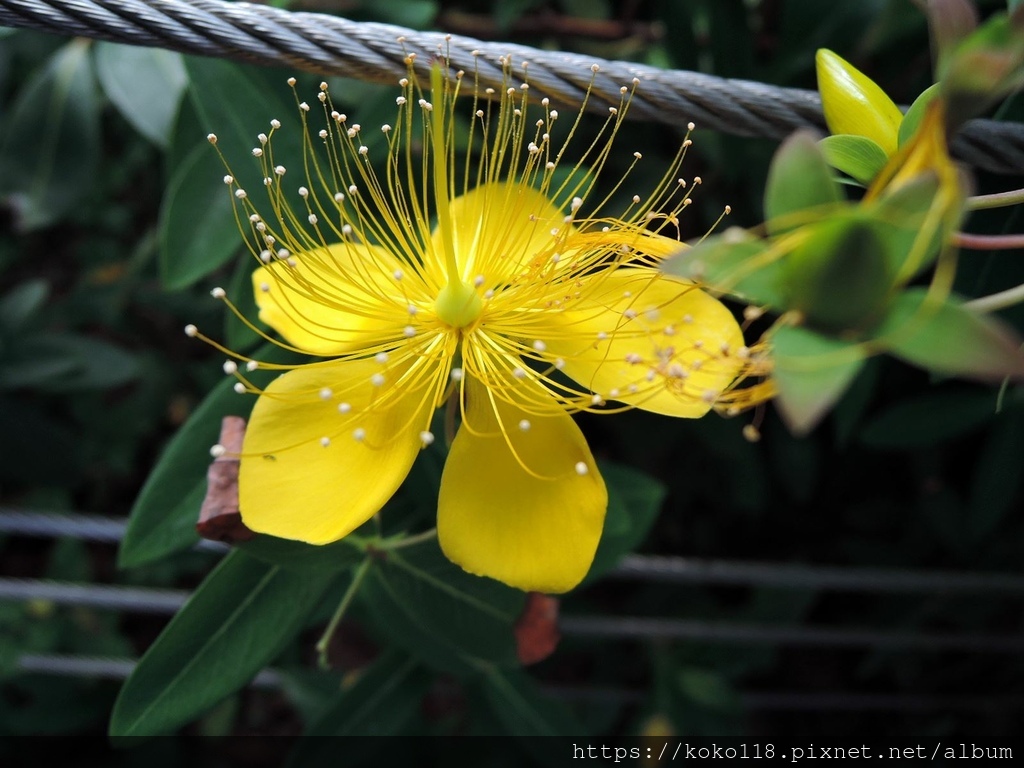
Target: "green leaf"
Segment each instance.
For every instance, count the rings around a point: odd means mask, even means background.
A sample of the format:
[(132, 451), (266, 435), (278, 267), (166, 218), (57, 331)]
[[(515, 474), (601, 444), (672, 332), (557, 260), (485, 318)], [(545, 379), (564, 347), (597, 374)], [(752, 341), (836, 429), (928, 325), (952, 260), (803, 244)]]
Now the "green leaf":
[(703, 283), (711, 290), (729, 294), (754, 304), (781, 309), (785, 304), (779, 288), (781, 281), (781, 262), (777, 253), (772, 252), (768, 243), (737, 227), (732, 227), (721, 234), (706, 238), (703, 242), (681, 251), (664, 262), (661, 267), (665, 272)]
[(820, 140), (818, 144), (824, 158), (829, 165), (865, 185), (869, 184), (889, 160), (884, 151), (876, 142), (869, 138), (850, 134), (829, 136)]
[(975, 539), (979, 540), (992, 532), (1013, 508), (1024, 474), (1024, 463), (1019, 459), (1024, 453), (1024, 429), (1017, 413), (1005, 414), (994, 424), (977, 458), (970, 492), (967, 524)]
[(1024, 84), (1024, 20), (1000, 14), (992, 17), (966, 38), (948, 55), (943, 57), (941, 68), (938, 72), (942, 93), (947, 105), (947, 123), (952, 129), (971, 118), (982, 114), (990, 105)]
[(323, 546), (316, 546), (297, 541), (293, 541), (262, 534), (258, 534), (251, 540), (235, 545), (247, 554), (264, 562), (289, 569), (337, 572), (353, 566), (365, 557), (365, 553), (350, 542), (343, 540)]
[(76, 334), (40, 332), (19, 339), (16, 346), (12, 344), (11, 357), (18, 358), (27, 363), (34, 362), (44, 368), (48, 365), (65, 369), (63, 373), (35, 381), (35, 385), (51, 392), (69, 392), (92, 389), (107, 389), (128, 383), (139, 378), (142, 370), (137, 356), (106, 341)]
[[(255, 261), (247, 257), (238, 259), (233, 273), (226, 288), (227, 293), (235, 307), (245, 318), (253, 322), (258, 318), (259, 311), (256, 302), (252, 284), (252, 274), (257, 266)], [(258, 333), (240, 319), (236, 313), (230, 310), (225, 312), (225, 345), (236, 351), (248, 350), (264, 339)]]
[(764, 197), (764, 206), (766, 225), (770, 234), (778, 234), (808, 222), (809, 218), (816, 218), (824, 208), (841, 203), (844, 198), (840, 187), (832, 177), (828, 164), (812, 133), (808, 131), (799, 131), (786, 139), (773, 157), (769, 170)]
[(954, 298), (938, 301), (929, 300), (927, 288), (913, 288), (897, 298), (876, 337), (893, 355), (924, 368), (942, 374), (950, 374), (990, 381), (1009, 377), (1024, 378), (1024, 354), (1021, 340), (1012, 329), (995, 318), (973, 312)]
[[(269, 131), (269, 120), (278, 118), (284, 127), (273, 136), (274, 162), (296, 170), (302, 167), (301, 126), (297, 118), (290, 118), (297, 110), (239, 66), (220, 60), (185, 56), (189, 102), (197, 116), (204, 135), (214, 132), (218, 137), (217, 147), (230, 166), (230, 172), (243, 188), (262, 189), (262, 173), (251, 152), (261, 131)], [(160, 253), (161, 277), (170, 289), (187, 287), (227, 262), (243, 245), (235, 217), (232, 198), (222, 181), (226, 171), (216, 152), (205, 141), (196, 145), (175, 169), (161, 210)], [(185, 137), (174, 136), (175, 155), (182, 156), (178, 147)]]
[(242, 686), (278, 655), (288, 641), (294, 637), (333, 579), (333, 574), (301, 573), (267, 565), (238, 552), (231, 553), (209, 575), (148, 650), (120, 692), (111, 717), (110, 733), (113, 738), (167, 734), (193, 719)]
[(374, 4), (375, 19), (380, 21), (414, 29), (427, 29), (433, 24), (438, 12), (438, 5), (436, 0), (392, 0), (387, 3)]
[(362, 594), (379, 630), (396, 645), (404, 648), (430, 666), (459, 674), (471, 673), (490, 664), (517, 664), (513, 627), (524, 605), (525, 595), (496, 581), (468, 574), (445, 558), (435, 540), (415, 547), (390, 551), (368, 574)]
[[(360, 673), (354, 685), (339, 691), (306, 730), (297, 747), (291, 754), (287, 765), (296, 768), (337, 765), (339, 752), (337, 739), (345, 737), (378, 737), (407, 735), (409, 725), (418, 715), (424, 697), (433, 679), (425, 672), (417, 660), (398, 650), (389, 650)], [(352, 739), (344, 743), (344, 765), (350, 766), (362, 763), (379, 764), (379, 745), (375, 740)]]
[(76, 39), (61, 48), (42, 71), (33, 76), (15, 104), (4, 131), (4, 141), (0, 149), (0, 194), (8, 194), (17, 213), (19, 226), (25, 230), (39, 229), (60, 220), (76, 206), (85, 195), (94, 189), (100, 149), (99, 103), (88, 55), (89, 41)]
[(994, 416), (996, 409), (995, 394), (988, 392), (980, 392), (960, 389), (925, 393), (892, 406), (868, 422), (860, 433), (862, 443), (875, 448), (902, 450), (911, 450), (935, 445), (979, 428)]
[[(542, 692), (532, 678), (519, 669), (489, 669), (484, 678), (484, 692), (493, 712), (509, 734), (524, 737), (523, 745), (534, 752), (535, 757), (546, 763), (553, 762), (549, 745), (536, 737), (548, 737), (577, 735), (582, 733), (582, 728), (564, 705)], [(553, 764), (564, 765), (564, 761), (556, 760)]]
[(917, 130), (925, 114), (929, 104), (941, 94), (941, 86), (938, 82), (923, 91), (913, 102), (900, 123), (898, 134), (899, 145), (901, 146), (912, 137)]
[(882, 233), (873, 221), (855, 211), (848, 215), (833, 216), (801, 231), (805, 236), (784, 261), (785, 291), (789, 299), (788, 306), (804, 313), (808, 325), (829, 332), (860, 330), (875, 324), (880, 320), (889, 301), (892, 281), (888, 266), (887, 251)]
[(896, 285), (903, 285), (933, 263), (938, 255), (944, 238), (957, 224), (959, 216), (948, 216), (936, 227), (925, 228), (926, 220), (940, 192), (938, 175), (931, 171), (926, 171), (899, 186), (895, 191), (887, 191), (870, 205), (869, 209), (874, 227), (884, 247), (888, 271)]
[(124, 45), (99, 41), (94, 49), (97, 77), (107, 96), (126, 120), (142, 134), (162, 148), (167, 148), (176, 112), (187, 83), (187, 74), (180, 54), (160, 49)]
[(613, 568), (623, 556), (631, 552), (643, 541), (658, 515), (666, 492), (665, 486), (655, 479), (634, 469), (602, 461), (600, 470), (606, 484), (609, 496), (609, 504), (601, 539), (594, 559), (585, 581), (593, 582)]
[(42, 308), (49, 294), (49, 287), (45, 280), (39, 279), (27, 281), (13, 288), (0, 299), (0, 336), (12, 337), (21, 332), (38, 313)]
[[(224, 379), (200, 404), (171, 440), (151, 471), (132, 509), (125, 536), (119, 549), (118, 562), (121, 568), (135, 567), (192, 546), (199, 540), (195, 528), (206, 487), (206, 474), (210, 461), (209, 447), (218, 442), (222, 417), (229, 415), (248, 416), (254, 402), (253, 398), (237, 394), (233, 389), (234, 379)], [(247, 374), (258, 387), (268, 384), (274, 372), (258, 370)], [(255, 357), (266, 360), (273, 347), (268, 346), (261, 349)]]
[(204, 143), (194, 147), (172, 176), (161, 206), (159, 228), (161, 278), (165, 286), (171, 290), (188, 287), (224, 264), (242, 248), (242, 240), (234, 215), (230, 192), (223, 182), (223, 173), (217, 173), (216, 156), (211, 146)]
[(790, 430), (797, 434), (803, 434), (813, 428), (841, 396), (860, 370), (867, 356), (859, 344), (824, 336), (807, 329), (781, 325), (771, 336), (772, 356), (775, 367), (774, 376), (778, 390), (777, 401), (780, 413)]

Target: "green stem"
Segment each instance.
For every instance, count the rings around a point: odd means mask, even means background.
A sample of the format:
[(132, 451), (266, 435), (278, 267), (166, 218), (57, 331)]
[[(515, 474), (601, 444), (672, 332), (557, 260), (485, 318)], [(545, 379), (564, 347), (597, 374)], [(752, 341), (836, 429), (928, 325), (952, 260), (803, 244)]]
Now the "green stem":
[(1003, 291), (979, 298), (965, 303), (964, 306), (976, 312), (991, 312), (1013, 306), (1024, 301), (1024, 284)]
[(967, 197), (967, 210), (978, 210), (1002, 207), (1007, 207), (1018, 204), (1024, 203), (1024, 189), (1018, 189), (1005, 192), (971, 197)]
[(366, 557), (357, 568), (350, 584), (322, 636), (315, 646), (318, 654), (318, 665), (323, 669), (329, 669), (328, 647), (339, 624), (350, 606), (369, 570), (371, 563), (371, 557)]
[(384, 551), (389, 551), (413, 546), (437, 538), (437, 532), (436, 527), (427, 531), (390, 542), (382, 542), (377, 545), (377, 549)]

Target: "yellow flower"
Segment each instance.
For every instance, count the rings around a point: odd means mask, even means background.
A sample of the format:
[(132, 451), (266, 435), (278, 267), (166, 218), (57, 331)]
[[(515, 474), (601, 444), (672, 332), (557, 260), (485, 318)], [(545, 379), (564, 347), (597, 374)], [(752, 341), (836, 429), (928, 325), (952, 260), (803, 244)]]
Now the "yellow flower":
[[(326, 118), (317, 143), (306, 126), (311, 107), (300, 103), (305, 138), (303, 186), (285, 190), (293, 172), (272, 164), (272, 132), (256, 147), (273, 216), (263, 217), (232, 176), (227, 177), (258, 265), (252, 277), (261, 320), (278, 332), (291, 348), (323, 359), (303, 365), (279, 367), (286, 372), (260, 392), (243, 372), (273, 365), (239, 356), (227, 369), (240, 379), (236, 389), (258, 393), (241, 453), (240, 506), (245, 523), (255, 531), (316, 544), (338, 541), (376, 514), (402, 483), (421, 449), (435, 441), (431, 426), (436, 410), (446, 405), (452, 438), (438, 494), (437, 533), (443, 552), (464, 569), (527, 590), (561, 593), (577, 585), (589, 570), (602, 530), (608, 492), (572, 412), (613, 412), (635, 407), (671, 416), (698, 417), (725, 402), (746, 358), (741, 331), (728, 309), (690, 282), (660, 274), (655, 266), (681, 245), (659, 231), (674, 226), (693, 186), (677, 177), (687, 141), (650, 197), (633, 196), (622, 217), (602, 215), (613, 196), (626, 194), (629, 174), (608, 188), (595, 185), (637, 82), (627, 87), (577, 165), (567, 173), (558, 164), (569, 143), (584, 132), (579, 115), (565, 129), (548, 100), (531, 100), (525, 66), (516, 82), (508, 59), (501, 62), (507, 83), (499, 93), (473, 85), (471, 98), (456, 101), (468, 78), (433, 64), (429, 90), (418, 89), (410, 55), (393, 126), (382, 126), (387, 148), (378, 159), (361, 138), (365, 130), (334, 110), (325, 83), (318, 95)], [(468, 138), (455, 117), (464, 105), (467, 110)]]

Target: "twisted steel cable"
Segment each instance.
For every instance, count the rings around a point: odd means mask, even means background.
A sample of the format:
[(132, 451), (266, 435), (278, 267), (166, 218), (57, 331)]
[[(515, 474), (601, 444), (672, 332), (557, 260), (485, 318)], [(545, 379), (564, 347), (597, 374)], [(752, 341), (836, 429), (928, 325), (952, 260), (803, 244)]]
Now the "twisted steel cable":
[[(372, 81), (393, 82), (406, 73), (405, 55), (414, 52), (421, 69), (442, 49), (455, 69), (479, 72), (481, 85), (498, 87), (502, 82), (501, 56), (511, 56), (516, 66), (528, 61), (531, 87), (559, 104), (579, 107), (592, 77), (591, 64), (599, 64), (588, 105), (595, 110), (619, 103), (619, 87), (637, 78), (642, 81), (629, 115), (683, 126), (692, 120), (699, 126), (738, 135), (780, 138), (801, 127), (824, 127), (820, 100), (816, 92), (678, 70), (660, 70), (630, 62), (603, 60), (571, 53), (543, 51), (521, 45), (485, 42), (466, 37), (415, 31), (383, 23), (354, 22), (335, 16), (218, 0), (0, 0), (0, 24), (131, 44), (165, 48), (183, 52), (352, 77)], [(982, 169), (1000, 173), (1024, 173), (1024, 125), (983, 120), (970, 121), (952, 143), (958, 158)]]

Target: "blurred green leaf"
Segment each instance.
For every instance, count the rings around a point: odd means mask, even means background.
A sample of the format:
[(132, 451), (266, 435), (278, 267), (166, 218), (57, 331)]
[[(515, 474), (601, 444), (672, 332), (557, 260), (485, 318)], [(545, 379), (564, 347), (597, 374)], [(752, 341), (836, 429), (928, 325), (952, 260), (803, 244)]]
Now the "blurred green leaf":
[(913, 102), (900, 123), (898, 134), (898, 140), (900, 147), (916, 132), (924, 116), (928, 106), (942, 92), (940, 83), (935, 83), (923, 91)]
[[(290, 755), (287, 765), (296, 768), (338, 765), (338, 739), (345, 737), (381, 737), (407, 734), (410, 723), (417, 717), (425, 694), (432, 680), (415, 659), (402, 652), (390, 649), (361, 672), (354, 684), (337, 692), (315, 721), (307, 727), (297, 747)], [(373, 740), (350, 740), (344, 743), (344, 764), (350, 766), (365, 763), (372, 765), (379, 764), (379, 744)], [(389, 752), (389, 761), (398, 756)]]
[(430, 666), (458, 674), (472, 673), (489, 664), (513, 665), (517, 663), (513, 626), (524, 605), (525, 594), (493, 580), (468, 574), (445, 558), (435, 540), (412, 547), (390, 551), (369, 571), (362, 595), (378, 629), (394, 644), (407, 650)]
[(1024, 353), (1021, 340), (1010, 327), (991, 317), (974, 312), (952, 298), (938, 303), (928, 300), (928, 289), (916, 288), (908, 290), (896, 299), (889, 314), (877, 334), (877, 338), (893, 354), (916, 365), (938, 373), (952, 374), (986, 380), (998, 380), (1007, 376), (1024, 377)]
[(438, 12), (438, 5), (436, 0), (391, 0), (386, 3), (376, 3), (371, 1), (375, 17), (381, 21), (415, 29), (428, 29), (433, 24)]
[(784, 260), (784, 290), (789, 299), (788, 306), (804, 313), (808, 326), (831, 332), (861, 330), (874, 325), (882, 316), (890, 297), (892, 278), (889, 269), (883, 229), (857, 211), (848, 214), (832, 216), (807, 228), (805, 237)]
[(16, 286), (6, 293), (0, 301), (0, 337), (14, 336), (25, 328), (28, 324), (41, 310), (49, 294), (49, 287), (46, 281), (41, 279), (27, 281)]
[(807, 222), (809, 216), (820, 212), (822, 208), (840, 203), (844, 200), (840, 187), (833, 179), (827, 162), (812, 133), (808, 131), (801, 131), (793, 134), (783, 142), (771, 161), (764, 197), (764, 210), (766, 225), (770, 234), (779, 234)]
[(954, 127), (971, 118), (979, 115), (993, 103), (1024, 84), (1024, 19), (1013, 20), (1005, 15), (997, 15), (989, 19), (944, 57), (937, 75), (947, 107), (947, 124)]
[(733, 227), (718, 235), (712, 236), (692, 247), (681, 250), (662, 264), (662, 271), (707, 284), (710, 289), (730, 294), (754, 304), (777, 308), (786, 306), (780, 291), (782, 266), (779, 257), (769, 251), (769, 244), (740, 228)]
[(615, 566), (622, 557), (632, 551), (643, 541), (657, 517), (666, 492), (664, 485), (650, 476), (630, 468), (602, 461), (599, 468), (608, 488), (609, 504), (601, 539), (594, 560), (586, 577), (586, 582), (593, 582)]
[[(581, 728), (564, 705), (543, 693), (529, 675), (518, 669), (498, 669), (490, 668), (484, 677), (484, 692), (493, 712), (509, 734), (528, 738), (521, 743), (533, 752), (535, 756), (546, 763), (551, 763), (551, 751), (541, 740), (538, 744), (537, 737), (548, 737), (581, 734)], [(560, 760), (556, 760), (554, 764), (565, 764)]]
[(79, 480), (82, 458), (77, 449), (80, 442), (71, 425), (30, 401), (13, 397), (0, 396), (0, 422), (3, 426), (4, 437), (0, 442), (0, 481), (12, 484), (35, 484), (50, 488), (73, 487)]
[(879, 235), (886, 259), (888, 271), (896, 285), (903, 285), (933, 263), (939, 254), (944, 235), (956, 225), (958, 218), (954, 216), (949, 217), (938, 226), (931, 229), (924, 229), (925, 222), (939, 193), (939, 180), (935, 173), (928, 171), (916, 176), (893, 191), (888, 191), (874, 201), (868, 209), (872, 217), (872, 226)]
[(8, 119), (0, 152), (0, 194), (7, 194), (17, 214), (19, 227), (25, 230), (39, 229), (62, 219), (94, 188), (100, 149), (99, 105), (88, 53), (90, 41), (76, 38), (64, 46), (52, 57), (42, 71), (35, 74), (19, 96)]
[(1024, 466), (1020, 459), (1024, 452), (1024, 430), (1017, 412), (1001, 416), (990, 431), (978, 456), (971, 485), (968, 510), (968, 527), (976, 541), (990, 534), (1002, 521), (1010, 511), (1020, 489)]
[(807, 329), (781, 325), (772, 335), (772, 356), (775, 367), (775, 379), (778, 390), (777, 403), (781, 414), (789, 429), (797, 434), (805, 433), (815, 426), (851, 383), (863, 365), (866, 355), (858, 344), (824, 336)]
[(187, 84), (187, 74), (180, 54), (160, 49), (139, 47), (99, 41), (94, 48), (97, 77), (107, 96), (126, 120), (141, 133), (160, 147), (165, 148), (169, 145), (171, 130), (179, 104)]
[(19, 340), (18, 353), (26, 363), (35, 362), (42, 365), (64, 363), (69, 367), (61, 374), (35, 381), (34, 385), (51, 392), (70, 392), (89, 389), (107, 389), (134, 381), (141, 375), (141, 368), (137, 356), (106, 341), (76, 334), (40, 332)]
[(931, 33), (931, 40), (936, 58), (936, 71), (944, 71), (949, 56), (960, 42), (976, 29), (979, 21), (977, 11), (968, 0), (930, 0), (925, 7)]
[(877, 143), (867, 137), (845, 134), (826, 137), (820, 140), (818, 144), (825, 159), (828, 164), (863, 184), (868, 185), (889, 159)]
[(870, 420), (859, 433), (862, 443), (875, 448), (906, 450), (934, 446), (943, 441), (951, 439), (978, 428), (995, 416), (995, 396), (990, 392), (961, 389), (949, 389), (941, 391), (924, 393), (891, 406)]
[(333, 579), (333, 574), (290, 571), (262, 563), (239, 552), (233, 552), (207, 577), (142, 658), (120, 692), (111, 717), (110, 732), (112, 738), (166, 734), (199, 715), (242, 686), (278, 655), (286, 643), (296, 634)]

